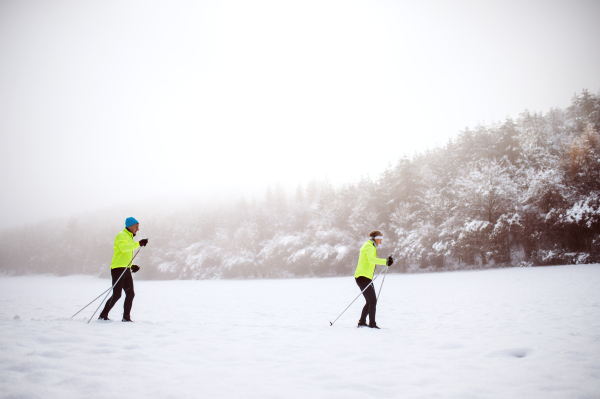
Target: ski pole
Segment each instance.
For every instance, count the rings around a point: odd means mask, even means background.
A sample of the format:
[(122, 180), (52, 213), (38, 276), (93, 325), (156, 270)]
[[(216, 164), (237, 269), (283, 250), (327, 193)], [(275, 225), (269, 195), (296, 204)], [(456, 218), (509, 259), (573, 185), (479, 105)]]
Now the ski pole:
[[(100, 303), (98, 307), (90, 318), (87, 323), (88, 324), (102, 305), (110, 293), (110, 292), (111, 291), (107, 292), (105, 297), (104, 298)], [(120, 279), (125, 272), (127, 270), (124, 270), (124, 271), (119, 278), (113, 287), (110, 288), (113, 289)], [(111, 295), (111, 299), (112, 301), (112, 297)]]
[[(379, 298), (384, 282), (385, 282), (385, 278), (387, 274), (387, 268), (386, 268), (380, 289), (377, 296), (377, 301), (378, 303)], [(394, 260), (393, 257), (393, 254), (389, 256), (392, 257), (392, 260)]]
[(385, 278), (387, 274), (387, 271), (388, 267), (386, 267), (384, 275), (381, 286), (380, 287), (377, 297), (377, 303), (379, 302), (379, 298), (383, 285), (385, 281)]
[(383, 270), (387, 270), (388, 266), (386, 265), (385, 269), (381, 270), (379, 273), (361, 292), (344, 310), (333, 322), (330, 322), (330, 326), (334, 326), (333, 325), (345, 312), (364, 292), (379, 276), (383, 271)]
[[(114, 288), (121, 278), (125, 273), (130, 265), (131, 265), (133, 261), (137, 255), (141, 250), (141, 246), (140, 248), (133, 257), (132, 259), (122, 273), (115, 283), (111, 288), (111, 290), (114, 289)], [(98, 307), (90, 318), (87, 323), (88, 324), (95, 315), (104, 301), (105, 301), (108, 296), (109, 292), (108, 292), (105, 297), (100, 303)], [(112, 297), (111, 295), (111, 299), (112, 301)]]
[(85, 306), (79, 311), (72, 316), (70, 317), (72, 318), (74, 317), (86, 308), (91, 304), (94, 302), (108, 291), (112, 289), (112, 287), (109, 288)]
[[(108, 291), (112, 290), (114, 287), (115, 286), (111, 287), (102, 293), (92, 301), (85, 306), (79, 311), (72, 316), (70, 317), (72, 318), (78, 314), (103, 295)], [(131, 264), (139, 252), (139, 249), (138, 251), (134, 256), (129, 264)]]
[[(102, 293), (92, 301), (86, 305), (80, 310), (72, 316), (70, 317), (72, 318), (78, 314), (94, 302), (104, 294), (108, 291), (112, 290), (114, 287), (114, 285)], [(127, 267), (131, 264), (139, 252), (140, 252), (141, 248), (140, 248), (129, 263)], [(120, 276), (119, 279), (121, 278)], [(118, 279), (117, 282), (119, 281)]]

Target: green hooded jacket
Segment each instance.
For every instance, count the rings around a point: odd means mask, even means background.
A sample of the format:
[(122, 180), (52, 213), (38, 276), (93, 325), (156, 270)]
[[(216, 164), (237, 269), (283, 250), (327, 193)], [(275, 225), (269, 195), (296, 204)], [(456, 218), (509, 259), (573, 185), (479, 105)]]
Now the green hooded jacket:
[(387, 260), (377, 258), (377, 251), (375, 243), (373, 241), (369, 240), (361, 247), (360, 252), (358, 263), (355, 274), (355, 279), (361, 276), (366, 277), (372, 280), (374, 273), (376, 264), (383, 265), (387, 265)]
[(133, 235), (129, 230), (125, 229), (118, 233), (115, 239), (113, 249), (114, 247), (114, 253), (111, 264), (111, 269), (120, 268), (131, 267), (130, 263), (132, 262), (134, 250), (140, 247), (139, 242), (134, 242)]

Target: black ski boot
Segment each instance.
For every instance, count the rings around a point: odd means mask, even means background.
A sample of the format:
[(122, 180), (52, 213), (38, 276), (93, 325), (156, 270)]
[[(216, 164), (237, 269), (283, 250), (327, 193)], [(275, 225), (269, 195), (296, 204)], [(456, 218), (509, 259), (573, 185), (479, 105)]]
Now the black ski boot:
[(98, 320), (105, 321), (110, 321), (110, 320), (107, 315), (100, 314), (99, 318), (98, 319)]
[(123, 315), (122, 322), (133, 322), (130, 317), (130, 315)]
[(357, 328), (365, 327), (369, 327), (368, 326), (366, 322), (363, 322), (359, 320), (358, 323)]
[(380, 329), (376, 324), (369, 324), (368, 328), (369, 326), (369, 328)]

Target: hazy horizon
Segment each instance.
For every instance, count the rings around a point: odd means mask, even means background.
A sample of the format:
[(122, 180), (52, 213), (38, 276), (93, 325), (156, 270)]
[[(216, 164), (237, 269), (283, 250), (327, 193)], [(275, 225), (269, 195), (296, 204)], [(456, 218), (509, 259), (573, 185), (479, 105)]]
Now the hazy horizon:
[(600, 15), (599, 1), (535, 1), (520, 2), (434, 1), (421, 3), (386, 1), (276, 2), (211, 1), (145, 2), (29, 2), (7, 1), (0, 3), (0, 187), (0, 229), (117, 206), (126, 207), (156, 199), (219, 198), (260, 197), (268, 186), (280, 185), (289, 192), (309, 181), (329, 179), (333, 184), (351, 183), (366, 175), (375, 177), (400, 158), (444, 144), (462, 129), (516, 117), (526, 109), (536, 113), (569, 106), (568, 98), (584, 89), (596, 94), (600, 88), (600, 55), (597, 51), (600, 33), (595, 15)]

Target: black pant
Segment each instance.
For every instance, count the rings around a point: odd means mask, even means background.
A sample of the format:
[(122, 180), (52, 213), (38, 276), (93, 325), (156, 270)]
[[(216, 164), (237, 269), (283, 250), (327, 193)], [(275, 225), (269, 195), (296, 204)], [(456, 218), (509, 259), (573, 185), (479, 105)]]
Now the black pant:
[[(101, 315), (107, 318), (110, 311), (115, 304), (121, 297), (121, 291), (125, 289), (124, 315), (130, 315), (133, 300), (135, 295), (132, 275), (131, 271), (128, 267), (124, 274), (123, 274), (124, 268), (111, 269), (112, 283), (114, 286), (112, 295), (107, 302)], [(122, 273), (123, 275), (118, 282), (117, 281)]]
[[(362, 310), (360, 322), (366, 323), (367, 313), (369, 316), (369, 325), (372, 326), (376, 325), (375, 319), (377, 298), (373, 284), (369, 285), (372, 280), (362, 276), (355, 279), (362, 292), (364, 289), (363, 295), (366, 299), (366, 303)], [(369, 286), (365, 291), (368, 284)]]

